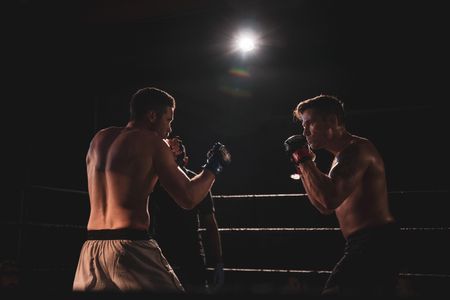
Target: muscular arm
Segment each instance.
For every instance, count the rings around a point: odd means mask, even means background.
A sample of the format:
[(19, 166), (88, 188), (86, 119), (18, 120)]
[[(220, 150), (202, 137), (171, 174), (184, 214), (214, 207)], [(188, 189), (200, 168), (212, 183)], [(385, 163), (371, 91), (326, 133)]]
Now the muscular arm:
[(169, 148), (162, 140), (161, 143), (157, 145), (157, 149), (154, 158), (154, 164), (160, 180), (161, 184), (170, 195), (182, 208), (191, 209), (204, 199), (211, 188), (215, 180), (215, 177), (213, 173), (204, 170), (199, 174), (191, 179), (188, 178), (178, 167)]
[[(323, 205), (319, 202), (317, 201), (313, 198), (309, 196), (309, 192), (307, 191), (310, 202), (321, 214), (328, 215), (334, 213), (334, 210), (330, 209), (328, 209)], [(298, 174), (302, 174), (300, 169), (301, 168), (297, 167), (298, 171)], [(306, 190), (305, 182), (303, 182), (303, 176), (301, 176), (301, 179)]]
[(327, 210), (334, 210), (354, 191), (357, 186), (361, 184), (363, 175), (369, 164), (369, 157), (365, 150), (363, 145), (357, 143), (349, 146), (336, 157), (337, 162), (330, 171), (329, 175), (323, 174), (311, 160), (299, 165), (302, 176), (302, 181), (305, 189), (312, 204), (320, 210), (324, 208)]

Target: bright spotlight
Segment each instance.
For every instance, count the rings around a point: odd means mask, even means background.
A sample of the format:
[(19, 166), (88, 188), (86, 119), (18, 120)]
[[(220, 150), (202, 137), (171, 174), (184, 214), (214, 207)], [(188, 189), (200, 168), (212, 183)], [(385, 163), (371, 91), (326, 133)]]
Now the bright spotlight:
[(253, 50), (255, 47), (255, 42), (253, 38), (245, 36), (241, 37), (240, 37), (237, 42), (238, 47), (241, 51), (246, 52)]
[(235, 45), (237, 50), (243, 53), (247, 53), (256, 49), (256, 42), (257, 44), (256, 38), (253, 33), (247, 32), (243, 32), (245, 33), (241, 33), (236, 37), (235, 41)]

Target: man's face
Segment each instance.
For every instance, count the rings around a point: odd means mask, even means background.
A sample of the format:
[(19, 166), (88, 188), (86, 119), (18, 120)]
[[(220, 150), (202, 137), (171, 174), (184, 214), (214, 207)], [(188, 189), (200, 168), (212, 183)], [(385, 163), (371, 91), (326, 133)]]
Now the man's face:
[(302, 124), (303, 130), (303, 134), (306, 138), (310, 147), (313, 149), (317, 149), (324, 148), (327, 143), (328, 139), (329, 127), (324, 118), (316, 113), (313, 109), (306, 109), (301, 115)]
[(155, 125), (155, 131), (164, 139), (168, 137), (172, 130), (171, 125), (172, 122), (174, 118), (174, 109), (169, 107), (167, 107), (164, 112), (161, 116), (157, 117)]

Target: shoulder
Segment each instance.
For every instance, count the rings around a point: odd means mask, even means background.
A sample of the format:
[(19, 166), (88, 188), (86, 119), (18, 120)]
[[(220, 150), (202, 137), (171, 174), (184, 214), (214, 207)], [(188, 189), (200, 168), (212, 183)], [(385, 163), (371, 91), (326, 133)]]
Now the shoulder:
[(97, 135), (106, 135), (116, 133), (121, 131), (124, 130), (124, 127), (119, 127), (114, 126), (106, 128), (105, 128), (98, 131)]
[(373, 143), (368, 139), (363, 137), (357, 136), (353, 136), (348, 146), (339, 153), (338, 158), (341, 159), (350, 159), (353, 161), (359, 160), (363, 161), (366, 160), (370, 160), (375, 157), (378, 157), (379, 155), (377, 150)]
[(116, 135), (121, 132), (124, 128), (125, 127), (109, 127), (100, 130), (94, 135), (93, 140), (97, 140), (101, 139), (106, 138), (112, 135)]
[(378, 151), (376, 147), (369, 139), (361, 137), (355, 136), (356, 141), (356, 145), (363, 155), (364, 154), (370, 156), (379, 156)]
[(150, 148), (152, 149), (159, 150), (168, 148), (167, 143), (157, 134), (155, 132), (140, 128), (130, 128), (124, 127), (126, 128), (122, 128), (118, 131), (122, 136), (123, 140), (125, 140), (133, 145), (137, 147), (142, 147), (146, 149)]
[(124, 127), (107, 127), (109, 128), (100, 129), (102, 130), (97, 131), (91, 140), (90, 145), (91, 146), (93, 146), (103, 142), (104, 141), (109, 139), (114, 136), (117, 136), (123, 128)]

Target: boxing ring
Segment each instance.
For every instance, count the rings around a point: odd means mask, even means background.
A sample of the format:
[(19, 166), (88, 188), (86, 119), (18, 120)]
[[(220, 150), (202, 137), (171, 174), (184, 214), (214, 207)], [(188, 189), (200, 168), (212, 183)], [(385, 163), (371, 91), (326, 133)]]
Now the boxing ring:
[[(224, 292), (264, 294), (295, 294), (318, 295), (322, 286), (334, 265), (342, 255), (344, 241), (334, 215), (323, 216), (310, 205), (305, 194), (255, 194), (251, 195), (213, 195), (222, 242), (225, 276)], [(57, 291), (70, 291), (80, 249), (86, 236), (86, 224), (89, 213), (89, 204), (87, 191), (34, 185), (23, 190), (17, 208), (18, 222), (9, 217), (3, 225), (14, 256), (21, 266), (22, 274), (21, 285), (31, 289)], [(450, 221), (444, 208), (449, 193), (445, 190), (423, 191), (389, 191), (391, 210), (401, 227), (403, 264), (398, 287), (398, 295), (417, 296), (450, 293), (445, 289), (450, 282), (450, 261), (447, 256), (450, 251), (449, 245)]]

